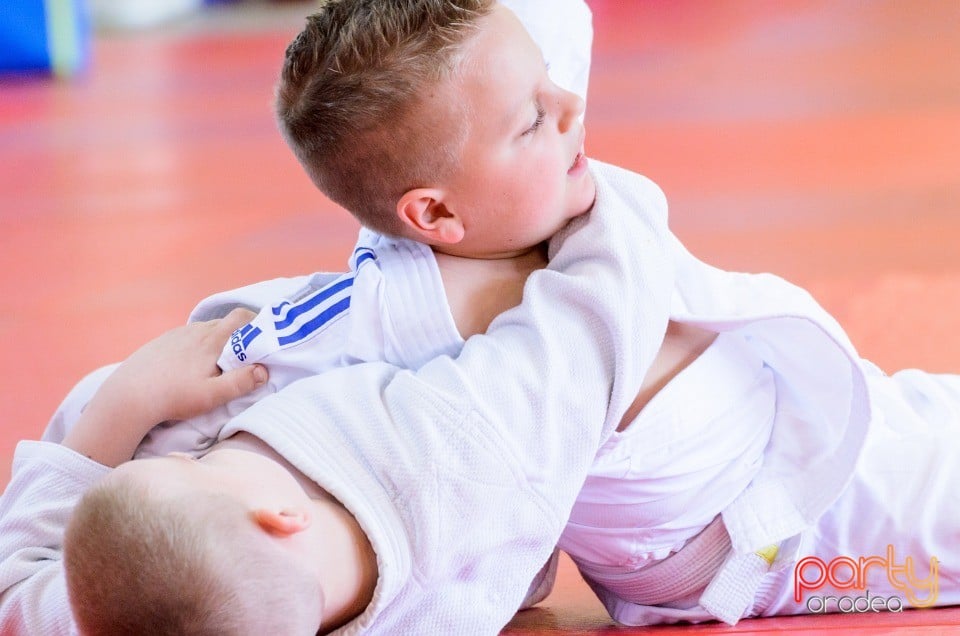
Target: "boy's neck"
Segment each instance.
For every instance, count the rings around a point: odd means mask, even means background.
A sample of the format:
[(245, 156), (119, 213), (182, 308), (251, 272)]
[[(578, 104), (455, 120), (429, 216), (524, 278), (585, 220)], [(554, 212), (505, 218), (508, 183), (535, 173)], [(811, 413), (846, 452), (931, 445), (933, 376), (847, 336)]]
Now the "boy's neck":
[(329, 500), (336, 501), (329, 493), (297, 469), (269, 445), (257, 437), (249, 433), (241, 431), (232, 435), (228, 438), (218, 441), (214, 448), (231, 448), (256, 453), (277, 462), (293, 476), (311, 499), (318, 500)]
[(449, 306), (459, 332), (464, 339), (486, 331), (489, 325), (497, 315), (519, 304), (522, 299), (522, 290), (528, 276), (534, 271), (547, 266), (546, 245), (540, 244), (515, 255), (501, 258), (474, 258), (446, 253), (434, 248), (434, 252)]
[(310, 512), (311, 524), (307, 531), (309, 535), (310, 554), (302, 554), (303, 558), (315, 565), (324, 590), (325, 608), (323, 615), (323, 631), (342, 625), (363, 611), (372, 597), (378, 576), (375, 553), (365, 533), (353, 515), (335, 498), (296, 468), (270, 446), (255, 436), (245, 432), (239, 432), (217, 443), (218, 447), (239, 449), (259, 454), (279, 463), (295, 478), (313, 502), (313, 508)]

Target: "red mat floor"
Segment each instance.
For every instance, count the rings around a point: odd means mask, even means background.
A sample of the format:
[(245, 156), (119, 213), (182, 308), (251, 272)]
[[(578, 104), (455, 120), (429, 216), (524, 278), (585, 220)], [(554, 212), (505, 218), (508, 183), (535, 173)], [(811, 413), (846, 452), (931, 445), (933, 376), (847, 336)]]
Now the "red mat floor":
[[(960, 4), (952, 0), (797, 1), (593, 0), (596, 41), (587, 117), (589, 154), (646, 173), (663, 186), (671, 202), (673, 226), (696, 254), (725, 268), (779, 273), (809, 288), (844, 324), (863, 354), (890, 371), (912, 365), (938, 371), (960, 371), (960, 340), (955, 336), (960, 298)], [(148, 338), (182, 321), (197, 300), (212, 292), (279, 275), (342, 268), (355, 237), (356, 223), (314, 191), (278, 137), (270, 113), (271, 92), (285, 45), (299, 22), (243, 20), (237, 29), (229, 17), (203, 20), (173, 29), (97, 40), (91, 72), (70, 82), (0, 78), (0, 422), (0, 487), (7, 482), (10, 457), (17, 439), (37, 437), (62, 395), (85, 371), (124, 356)], [(745, 633), (960, 634), (960, 608), (874, 616), (835, 616), (747, 621), (733, 629), (721, 626), (624, 629), (622, 633)], [(517, 616), (506, 633), (607, 633), (611, 622), (566, 561), (558, 588), (542, 607)]]

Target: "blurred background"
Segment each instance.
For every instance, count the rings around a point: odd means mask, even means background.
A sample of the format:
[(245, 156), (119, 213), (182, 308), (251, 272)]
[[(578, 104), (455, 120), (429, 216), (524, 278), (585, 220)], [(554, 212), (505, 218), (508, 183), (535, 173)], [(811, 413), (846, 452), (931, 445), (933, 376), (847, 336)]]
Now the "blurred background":
[[(148, 338), (182, 322), (196, 302), (214, 292), (273, 277), (344, 268), (358, 229), (351, 217), (317, 193), (283, 144), (272, 120), (272, 93), (285, 47), (315, 3), (298, 1), (81, 0), (5, 1), (0, 6), (0, 344), (0, 486), (5, 485), (16, 440), (37, 437), (62, 396), (86, 371), (124, 357)], [(953, 0), (754, 0), (591, 0), (596, 38), (586, 119), (588, 154), (646, 174), (662, 185), (670, 201), (672, 226), (702, 259), (727, 269), (775, 272), (804, 286), (842, 322), (861, 353), (889, 371), (912, 365), (938, 371), (960, 371), (960, 75), (960, 3)], [(566, 581), (543, 609), (518, 619), (514, 629), (594, 629), (609, 622), (567, 566)], [(947, 623), (950, 614), (917, 612), (909, 620)]]

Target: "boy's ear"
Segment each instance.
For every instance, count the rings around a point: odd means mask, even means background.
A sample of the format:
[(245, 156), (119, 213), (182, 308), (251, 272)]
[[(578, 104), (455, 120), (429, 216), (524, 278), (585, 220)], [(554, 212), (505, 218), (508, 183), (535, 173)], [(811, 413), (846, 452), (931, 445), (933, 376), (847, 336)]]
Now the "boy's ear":
[(416, 188), (405, 192), (397, 202), (396, 211), (402, 223), (413, 232), (414, 238), (432, 244), (454, 244), (460, 242), (465, 234), (462, 220), (445, 204), (442, 190), (434, 188)]
[(269, 509), (258, 509), (254, 511), (254, 518), (256, 522), (262, 529), (270, 534), (280, 536), (289, 536), (305, 530), (310, 524), (310, 516), (306, 510), (297, 508), (277, 510)]

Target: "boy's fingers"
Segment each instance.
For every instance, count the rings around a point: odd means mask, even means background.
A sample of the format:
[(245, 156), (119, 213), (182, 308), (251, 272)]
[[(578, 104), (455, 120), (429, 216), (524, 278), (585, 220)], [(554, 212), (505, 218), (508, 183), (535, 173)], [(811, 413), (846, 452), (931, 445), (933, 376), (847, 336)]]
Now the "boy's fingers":
[(241, 327), (247, 324), (256, 317), (256, 313), (247, 309), (238, 307), (234, 309), (221, 319), (218, 324), (219, 330), (223, 333), (229, 334)]
[(246, 394), (265, 384), (268, 378), (268, 373), (265, 367), (258, 364), (254, 364), (227, 371), (216, 377), (210, 379), (210, 384), (213, 400), (219, 405)]

